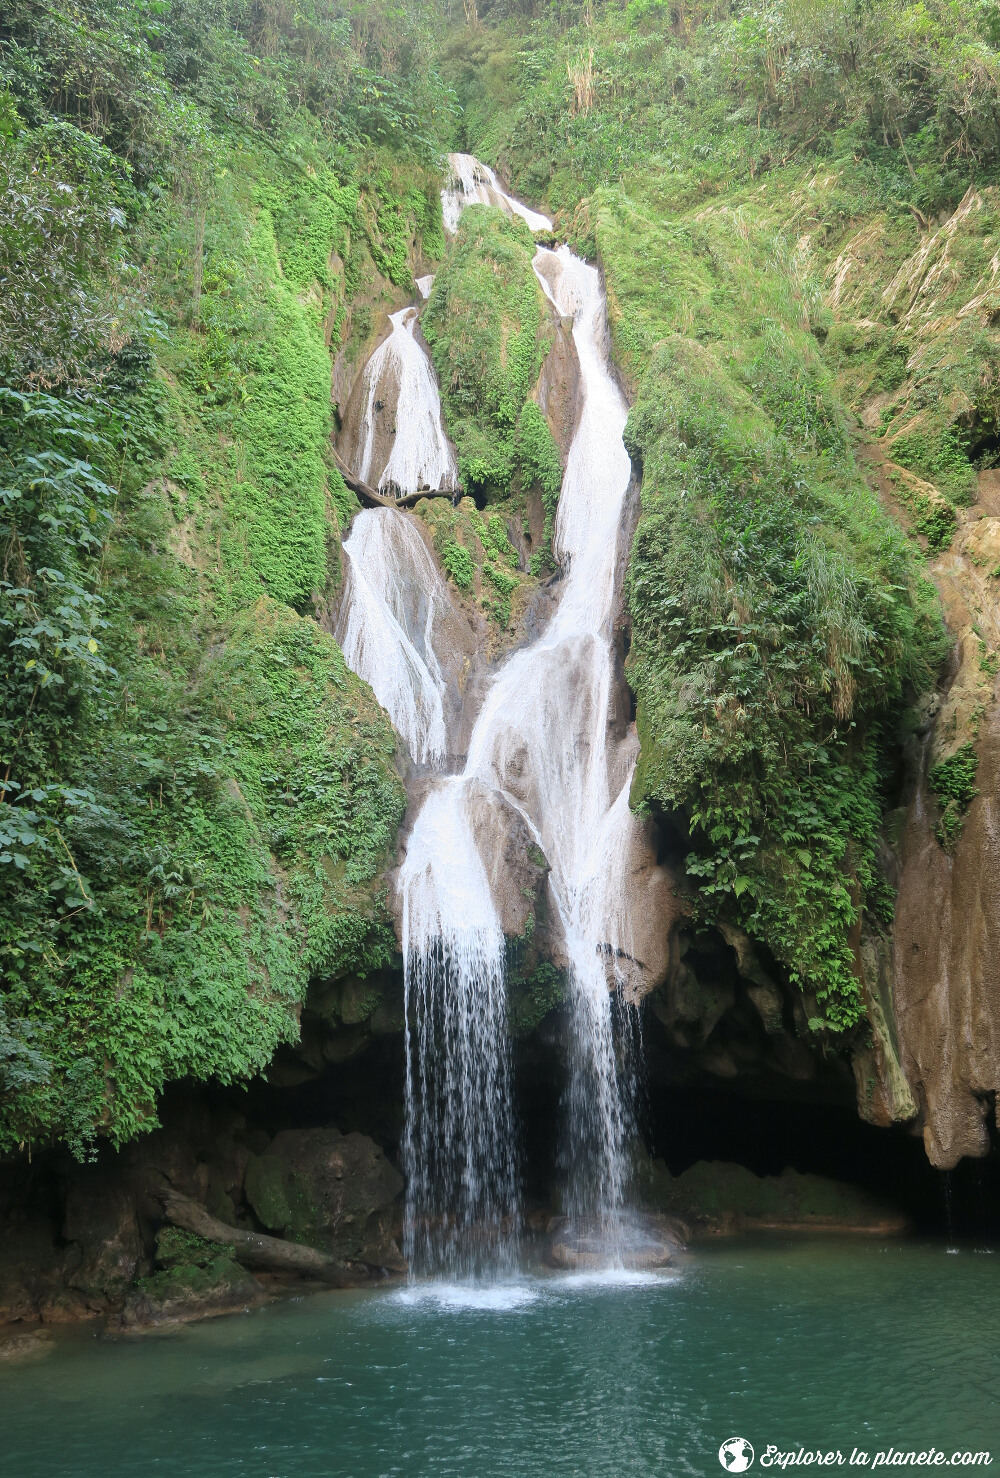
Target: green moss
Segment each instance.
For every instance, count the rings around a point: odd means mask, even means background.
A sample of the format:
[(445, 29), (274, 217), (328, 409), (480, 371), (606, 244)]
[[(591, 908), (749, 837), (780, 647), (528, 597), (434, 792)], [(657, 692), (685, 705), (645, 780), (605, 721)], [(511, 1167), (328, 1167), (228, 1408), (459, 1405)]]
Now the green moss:
[[(891, 442), (893, 460), (933, 482), (955, 504), (966, 507), (974, 500), (976, 483), (975, 473), (970, 464), (957, 429), (949, 425), (939, 432), (923, 431), (899, 434)], [(947, 547), (931, 543), (931, 548)]]
[(525, 223), (494, 208), (474, 206), (464, 212), (444, 266), (438, 272), (421, 322), (441, 384), (446, 423), (458, 450), (460, 474), (466, 490), (501, 498), (511, 490), (517, 468), (516, 428), (548, 346), (543, 295), (531, 265), (535, 243)]
[(208, 1261), (168, 1267), (138, 1281), (136, 1288), (155, 1305), (192, 1304), (209, 1300), (214, 1294), (223, 1298), (229, 1293), (246, 1287), (247, 1275), (231, 1256), (218, 1256)]
[(442, 550), (442, 563), (447, 574), (461, 591), (469, 591), (473, 584), (476, 568), (472, 557), (464, 547), (453, 538), (445, 540)]
[(530, 569), (533, 575), (544, 575), (556, 569), (552, 551), (552, 539), (562, 479), (562, 466), (558, 448), (547, 423), (538, 406), (532, 401), (527, 401), (521, 413), (517, 426), (516, 451), (522, 485), (526, 487), (537, 486), (541, 494), (544, 512), (544, 525), (541, 545), (532, 555)]
[(508, 970), (507, 984), (509, 1029), (515, 1038), (523, 1039), (532, 1034), (550, 1012), (558, 1008), (565, 1001), (567, 986), (567, 973), (547, 961), (541, 961), (529, 974), (516, 967)]
[(940, 801), (941, 815), (937, 830), (938, 839), (947, 850), (952, 850), (960, 837), (966, 812), (974, 797), (979, 793), (974, 783), (978, 765), (978, 755), (972, 741), (965, 743), (952, 755), (933, 766), (928, 777), (928, 786)]
[(156, 1260), (161, 1268), (205, 1267), (217, 1258), (233, 1256), (233, 1246), (206, 1240), (195, 1234), (177, 1227), (169, 1226), (159, 1230), (156, 1235)]

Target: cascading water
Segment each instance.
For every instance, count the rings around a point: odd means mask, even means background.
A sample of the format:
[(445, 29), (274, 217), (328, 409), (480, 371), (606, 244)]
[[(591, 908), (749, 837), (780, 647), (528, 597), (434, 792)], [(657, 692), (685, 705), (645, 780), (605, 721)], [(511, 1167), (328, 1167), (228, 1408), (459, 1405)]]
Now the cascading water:
[[(418, 319), (417, 310), (410, 306), (390, 316), (391, 334), (373, 353), (364, 370), (363, 383), (365, 398), (355, 468), (360, 479), (370, 481), (375, 467), (380, 439), (391, 434), (391, 449), (378, 478), (378, 488), (400, 497), (423, 489), (436, 490), (456, 488), (457, 472), (453, 454), (443, 428), (438, 388), (430, 360), (413, 333)], [(383, 424), (389, 417), (390, 432)]]
[(398, 882), (402, 897), (406, 1012), (406, 1132), (404, 1140), (407, 1191), (404, 1245), (410, 1268), (469, 1276), (485, 1269), (494, 1274), (513, 1269), (517, 1232), (517, 1181), (504, 988), (504, 937), (482, 859), (472, 833), (463, 780), (455, 777), (445, 780), (427, 797), (409, 844)]
[[(561, 316), (571, 318), (580, 371), (579, 418), (567, 461), (555, 530), (555, 552), (563, 572), (558, 607), (543, 635), (510, 658), (495, 677), (473, 728), (463, 773), (438, 779), (426, 795), (411, 832), (397, 882), (402, 920), (406, 1007), (406, 1248), (413, 1270), (466, 1274), (512, 1267), (518, 1229), (518, 1183), (504, 997), (504, 934), (487, 867), (504, 808), (514, 807), (550, 865), (549, 882), (564, 935), (569, 966), (571, 1034), (567, 1112), (568, 1211), (580, 1221), (598, 1221), (607, 1259), (617, 1260), (630, 1131), (628, 1096), (617, 1058), (612, 991), (622, 983), (616, 962), (631, 955), (626, 871), (637, 824), (627, 805), (634, 752), (613, 742), (609, 730), (613, 677), (612, 630), (619, 575), (619, 534), (632, 466), (621, 439), (628, 410), (608, 367), (604, 299), (598, 272), (564, 248), (537, 251), (534, 266), (543, 288)], [(440, 669), (431, 662), (435, 605), (429, 595), (419, 642), (393, 601), (401, 583), (436, 580), (411, 553), (405, 570), (391, 511), (361, 514), (347, 545), (353, 583), (343, 639), (349, 662), (371, 681), (417, 759), (433, 763), (443, 753)], [(393, 483), (399, 438), (406, 438), (406, 466), (429, 466), (440, 449), (424, 381), (411, 402), (416, 377), (399, 376), (395, 443), (379, 485)], [(537, 230), (551, 224), (502, 192), (492, 172), (467, 155), (453, 155), (451, 182), (442, 195), (445, 223), (454, 232), (463, 206), (478, 201), (515, 211)], [(382, 369), (375, 358), (404, 336), (422, 358), (436, 398), (438, 392), (406, 312), (366, 369), (373, 399)]]
[(445, 681), (434, 645), (435, 626), (451, 604), (444, 582), (411, 516), (388, 508), (367, 510), (357, 514), (343, 548), (348, 560), (347, 587), (336, 634), (348, 665), (369, 683), (418, 764), (438, 762), (447, 750), (444, 711)]
[[(570, 965), (571, 1049), (568, 1101), (569, 1210), (572, 1216), (601, 1218), (613, 1257), (617, 1222), (625, 1191), (629, 1123), (616, 1062), (611, 993), (617, 957), (630, 955), (624, 869), (635, 822), (626, 804), (631, 773), (608, 742), (612, 679), (612, 625), (617, 585), (618, 534), (632, 466), (621, 439), (628, 410), (606, 364), (604, 300), (598, 273), (565, 248), (538, 251), (535, 271), (560, 314), (571, 318), (580, 367), (581, 400), (578, 424), (568, 457), (555, 530), (555, 552), (565, 573), (559, 605), (543, 636), (510, 659), (496, 677), (473, 729), (465, 772), (448, 786), (458, 789), (466, 809), (483, 807), (483, 795), (498, 792), (518, 809), (550, 864), (550, 884), (563, 928)], [(412, 882), (450, 867), (448, 853), (429, 846), (423, 835), (424, 816), (432, 816), (430, 800), (416, 822), (411, 847), (419, 846), (420, 866), (411, 869), (409, 854), (399, 881), (412, 935), (423, 901)]]
[(448, 154), (449, 180), (442, 194), (442, 209), (445, 228), (452, 234), (456, 232), (461, 214), (465, 207), (472, 204), (483, 204), (497, 206), (524, 219), (532, 231), (549, 230), (553, 224), (549, 218), (530, 209), (502, 190), (492, 169), (470, 155), (461, 153)]

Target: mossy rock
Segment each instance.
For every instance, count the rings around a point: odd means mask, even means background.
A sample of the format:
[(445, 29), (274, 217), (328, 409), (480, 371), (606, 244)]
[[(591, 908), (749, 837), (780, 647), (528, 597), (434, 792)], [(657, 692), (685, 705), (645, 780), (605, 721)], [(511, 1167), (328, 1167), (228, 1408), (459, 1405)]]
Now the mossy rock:
[(167, 1323), (184, 1322), (219, 1314), (236, 1312), (261, 1303), (267, 1295), (259, 1282), (228, 1255), (222, 1254), (207, 1261), (177, 1264), (162, 1269), (140, 1282), (128, 1297), (121, 1315), (121, 1328), (131, 1330)]
[(756, 1230), (819, 1230), (881, 1233), (901, 1231), (906, 1223), (906, 1217), (860, 1188), (814, 1174), (803, 1174), (789, 1167), (777, 1176), (758, 1176), (742, 1165), (717, 1161), (699, 1161), (677, 1177), (672, 1177), (662, 1161), (651, 1161), (639, 1170), (640, 1194), (652, 1208), (681, 1218), (694, 1229), (714, 1234)]
[(390, 1236), (389, 1213), (403, 1186), (402, 1178), (372, 1139), (358, 1133), (343, 1135), (335, 1127), (286, 1131), (277, 1135), (265, 1154), (251, 1158), (246, 1177), (246, 1196), (255, 1214), (268, 1231), (329, 1252), (346, 1261), (356, 1260), (394, 1267), (400, 1259)]

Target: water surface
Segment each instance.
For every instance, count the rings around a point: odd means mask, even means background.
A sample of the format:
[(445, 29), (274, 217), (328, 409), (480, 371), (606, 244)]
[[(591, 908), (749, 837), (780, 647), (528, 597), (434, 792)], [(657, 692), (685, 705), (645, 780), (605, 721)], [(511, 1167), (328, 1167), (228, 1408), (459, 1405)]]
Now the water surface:
[(722, 1440), (743, 1435), (762, 1453), (768, 1443), (842, 1449), (898, 1446), (991, 1449), (1000, 1461), (1000, 1267), (992, 1255), (942, 1247), (806, 1241), (784, 1244), (730, 1244), (699, 1250), (675, 1274), (637, 1278), (539, 1277), (473, 1293), (454, 1285), (319, 1295), (144, 1338), (112, 1341), (74, 1330), (59, 1339), (55, 1352), (33, 1364), (0, 1371), (3, 1471), (21, 1478), (154, 1473), (188, 1478), (419, 1475), (465, 1478), (580, 1474), (587, 1478), (722, 1473), (717, 1454)]

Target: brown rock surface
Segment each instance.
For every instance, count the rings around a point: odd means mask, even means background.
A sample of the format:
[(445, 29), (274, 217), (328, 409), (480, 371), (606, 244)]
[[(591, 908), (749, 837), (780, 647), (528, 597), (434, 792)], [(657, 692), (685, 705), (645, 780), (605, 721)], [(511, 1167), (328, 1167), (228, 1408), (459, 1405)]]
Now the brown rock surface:
[(941, 1168), (952, 1168), (963, 1155), (982, 1156), (990, 1149), (986, 1117), (992, 1112), (988, 1098), (1000, 1089), (1000, 717), (994, 705), (979, 730), (978, 794), (971, 804), (955, 852), (949, 856), (935, 836), (936, 805), (927, 794), (924, 775), (908, 815), (901, 842), (902, 875), (896, 907), (894, 985), (897, 1025), (904, 1069), (924, 1114), (924, 1142), (931, 1162)]
[(579, 362), (572, 336), (572, 328), (569, 321), (559, 319), (549, 304), (553, 324), (553, 338), (551, 347), (543, 362), (532, 397), (545, 417), (560, 452), (564, 465), (576, 426), (578, 415)]

